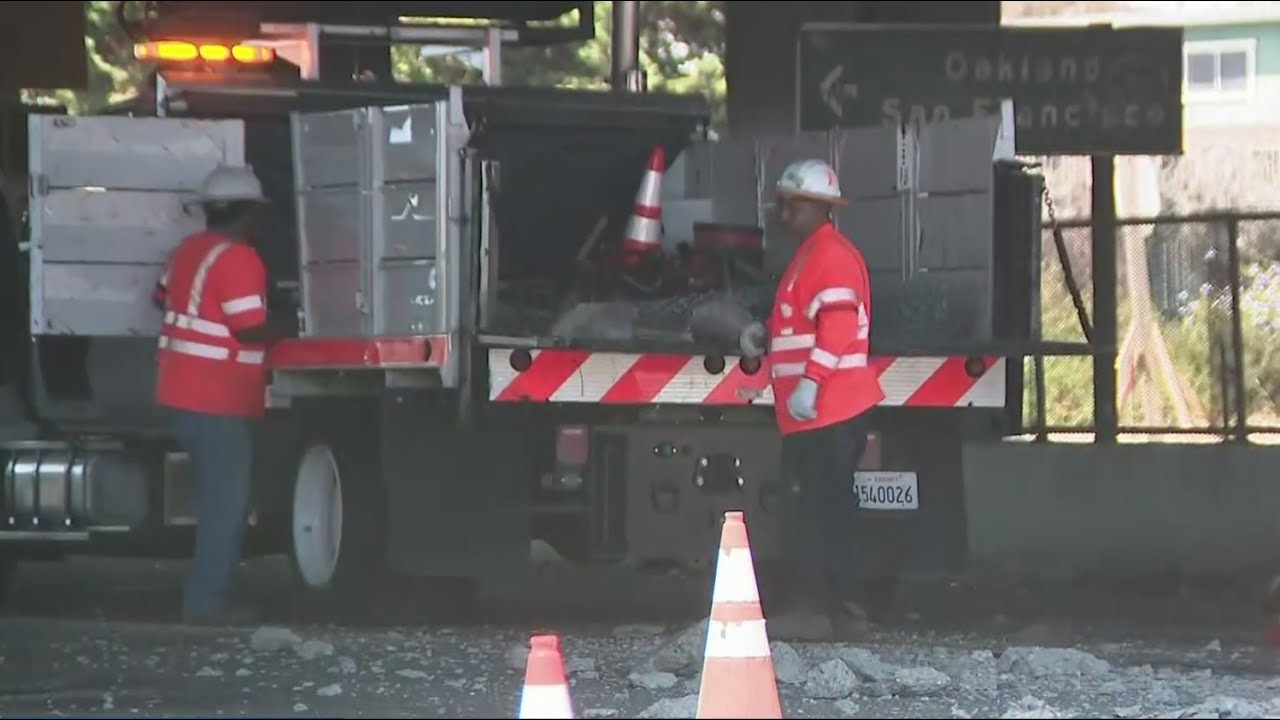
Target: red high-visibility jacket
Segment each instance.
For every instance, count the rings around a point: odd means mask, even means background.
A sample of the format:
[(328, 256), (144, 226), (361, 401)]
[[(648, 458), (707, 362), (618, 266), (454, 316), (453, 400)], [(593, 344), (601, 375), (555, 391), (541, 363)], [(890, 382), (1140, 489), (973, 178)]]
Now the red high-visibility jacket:
[[(775, 412), (782, 434), (811, 430), (857, 417), (879, 403), (885, 396), (876, 374), (868, 365), (871, 306), (869, 274), (862, 254), (829, 222), (805, 240), (780, 281), (770, 321), (769, 355)], [(801, 422), (790, 416), (786, 403), (802, 376), (818, 382), (817, 419)]]
[(266, 317), (266, 271), (260, 257), (252, 247), (207, 230), (185, 238), (171, 255), (159, 285), (166, 306), (158, 353), (157, 402), (166, 407), (204, 413), (259, 418), (264, 414), (266, 379), (264, 345), (239, 343), (233, 332), (264, 324)]

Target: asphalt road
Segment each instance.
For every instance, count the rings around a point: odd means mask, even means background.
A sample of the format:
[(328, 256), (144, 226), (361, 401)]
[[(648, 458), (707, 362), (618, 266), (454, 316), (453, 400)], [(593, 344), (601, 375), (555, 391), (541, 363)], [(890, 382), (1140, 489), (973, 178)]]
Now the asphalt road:
[[(441, 613), (432, 587), (401, 586), (390, 598), (340, 625), (320, 622), (303, 598), (291, 592), (279, 562), (257, 562), (243, 573), (246, 593), (276, 600), (265, 627), (187, 629), (170, 622), (179, 595), (180, 565), (79, 559), (63, 564), (23, 568), (7, 617), (0, 621), (0, 716), (186, 716), (515, 717), (523, 678), (524, 648), (531, 633), (561, 633), (578, 717), (693, 717), (708, 595), (704, 580), (598, 571), (549, 570), (528, 591), (488, 598), (465, 613)], [(1224, 594), (1091, 593), (964, 586), (936, 581), (911, 585), (865, 641), (855, 646), (774, 643), (774, 659), (786, 717), (1280, 717), (1280, 654), (1258, 643), (1263, 618), (1247, 601)]]

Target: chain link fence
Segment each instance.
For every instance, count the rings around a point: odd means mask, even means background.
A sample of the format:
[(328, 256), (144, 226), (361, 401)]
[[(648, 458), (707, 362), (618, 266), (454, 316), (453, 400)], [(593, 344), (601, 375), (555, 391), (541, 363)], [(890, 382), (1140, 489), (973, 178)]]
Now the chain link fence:
[[(1238, 213), (1119, 221), (1117, 229), (1117, 409), (1121, 432), (1209, 432), (1242, 437), (1251, 432), (1274, 432), (1280, 429), (1280, 344), (1273, 340), (1280, 332), (1280, 214)], [(1094, 425), (1092, 363), (1090, 357), (1048, 357), (1044, 359), (1045, 428), (1051, 431), (1090, 431)], [(1054, 243), (1052, 223), (1046, 223), (1042, 242), (1041, 335), (1045, 341), (1086, 342)], [(1093, 313), (1091, 230), (1086, 221), (1059, 222), (1068, 261), (1091, 317)], [(1037, 425), (1035, 383), (1027, 382), (1023, 413), (1029, 427)], [(1027, 378), (1033, 377), (1033, 359), (1027, 359)]]

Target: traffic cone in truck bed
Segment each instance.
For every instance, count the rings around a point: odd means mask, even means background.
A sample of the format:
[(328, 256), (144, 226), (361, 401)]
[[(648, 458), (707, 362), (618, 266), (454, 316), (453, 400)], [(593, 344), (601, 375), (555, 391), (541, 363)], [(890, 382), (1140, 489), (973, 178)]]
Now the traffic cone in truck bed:
[(525, 684), (522, 692), (518, 718), (523, 719), (573, 719), (572, 707), (564, 664), (560, 649), (559, 638), (554, 635), (533, 636), (530, 643), (530, 652), (527, 660)]
[(729, 511), (725, 516), (713, 589), (713, 593), (696, 718), (782, 718), (782, 713), (775, 673), (743, 513)]
[(660, 250), (662, 245), (661, 222), (661, 194), (662, 178), (665, 171), (665, 152), (662, 146), (655, 146), (652, 151), (635, 200), (633, 211), (627, 226), (623, 245), (625, 253), (634, 255), (651, 253)]

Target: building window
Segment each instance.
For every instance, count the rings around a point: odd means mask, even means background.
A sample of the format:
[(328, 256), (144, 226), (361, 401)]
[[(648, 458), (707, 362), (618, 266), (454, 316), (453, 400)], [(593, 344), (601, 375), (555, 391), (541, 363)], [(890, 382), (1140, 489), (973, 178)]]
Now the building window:
[(1184, 50), (1184, 81), (1188, 97), (1212, 99), (1243, 97), (1251, 93), (1254, 85), (1256, 40), (1252, 39), (1186, 42)]

